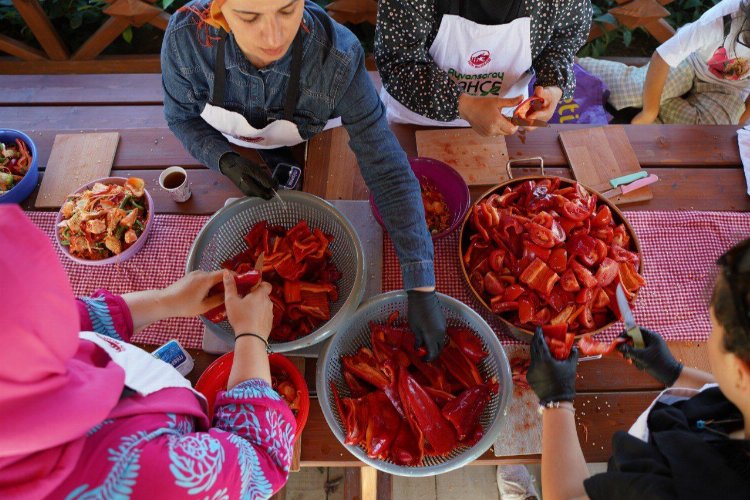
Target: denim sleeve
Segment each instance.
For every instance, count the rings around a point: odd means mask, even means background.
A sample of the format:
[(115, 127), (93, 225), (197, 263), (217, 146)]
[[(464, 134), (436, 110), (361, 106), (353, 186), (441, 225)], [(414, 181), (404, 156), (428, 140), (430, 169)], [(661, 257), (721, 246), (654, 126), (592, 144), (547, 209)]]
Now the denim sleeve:
[[(572, 98), (576, 86), (573, 63), (575, 55), (585, 43), (589, 33), (593, 11), (591, 0), (570, 0), (562, 2), (556, 2), (551, 5), (559, 5), (556, 12), (551, 12), (554, 16), (553, 29), (551, 37), (539, 54), (533, 61), (533, 66), (536, 73), (536, 85), (545, 87), (558, 86), (563, 92), (562, 99)], [(537, 15), (542, 19), (538, 23), (549, 23), (548, 12), (542, 12)]]
[(374, 53), (377, 66), (385, 88), (393, 97), (410, 110), (427, 118), (440, 121), (450, 121), (459, 118), (458, 101), (462, 91), (446, 72), (435, 63), (429, 52), (429, 39), (437, 21), (434, 10), (434, 1), (414, 0), (379, 0), (378, 5), (378, 18), (376, 28)]
[(204, 104), (197, 100), (194, 89), (194, 84), (182, 73), (181, 68), (187, 67), (182, 60), (177, 46), (176, 35), (174, 31), (168, 30), (162, 45), (161, 55), (162, 83), (164, 95), (164, 111), (166, 120), (170, 129), (192, 156), (204, 165), (214, 170), (219, 171), (219, 160), (223, 154), (232, 151), (228, 141), (220, 132), (208, 124), (200, 115)]
[(399, 257), (405, 289), (427, 286), (434, 286), (433, 247), (431, 238), (427, 230), (419, 184), (408, 163), (406, 155), (388, 125), (385, 115), (385, 109), (368, 75), (363, 62), (364, 54), (358, 42), (350, 52), (351, 56), (348, 73), (340, 87), (341, 91), (333, 116), (341, 116), (342, 122), (350, 137), (349, 145), (355, 154), (363, 177), (374, 198)]

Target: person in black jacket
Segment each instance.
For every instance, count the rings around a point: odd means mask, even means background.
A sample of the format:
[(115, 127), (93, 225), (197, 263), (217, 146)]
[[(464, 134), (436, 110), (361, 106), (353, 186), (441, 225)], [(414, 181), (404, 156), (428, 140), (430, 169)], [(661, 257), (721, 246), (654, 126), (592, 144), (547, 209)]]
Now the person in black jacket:
[(726, 252), (718, 261), (720, 272), (716, 280), (710, 307), (712, 330), (706, 345), (713, 375), (683, 366), (672, 355), (660, 335), (642, 328), (646, 345), (642, 350), (625, 343), (618, 348), (624, 356), (668, 387), (628, 432), (617, 431), (612, 438), (613, 453), (606, 472), (590, 477), (576, 432), (574, 407), (577, 349), (563, 362), (552, 358), (540, 331), (534, 336), (528, 380), (540, 400), (543, 410), (542, 460), (542, 488), (545, 500), (558, 498), (627, 499), (673, 498), (688, 499), (749, 499), (750, 492), (750, 238)]

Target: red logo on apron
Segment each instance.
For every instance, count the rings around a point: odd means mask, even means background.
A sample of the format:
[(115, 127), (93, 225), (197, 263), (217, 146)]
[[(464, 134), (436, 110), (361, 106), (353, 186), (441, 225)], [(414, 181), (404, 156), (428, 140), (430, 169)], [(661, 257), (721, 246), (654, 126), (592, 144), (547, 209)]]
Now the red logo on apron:
[(490, 54), (489, 50), (479, 50), (472, 54), (469, 59), (468, 63), (472, 66), (476, 68), (480, 68), (486, 66), (491, 61)]
[(263, 137), (255, 137), (235, 136), (231, 136), (234, 138), (245, 142), (254, 143), (259, 143), (265, 140), (265, 138)]

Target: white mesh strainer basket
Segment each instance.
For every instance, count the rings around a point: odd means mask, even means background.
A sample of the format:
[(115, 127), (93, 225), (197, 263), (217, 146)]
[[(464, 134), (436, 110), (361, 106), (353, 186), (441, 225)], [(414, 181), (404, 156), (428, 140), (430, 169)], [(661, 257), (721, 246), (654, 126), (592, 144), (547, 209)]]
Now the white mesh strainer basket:
[[(364, 255), (361, 242), (350, 222), (332, 205), (319, 197), (299, 191), (279, 191), (283, 204), (275, 199), (268, 201), (258, 198), (245, 198), (238, 200), (223, 208), (211, 217), (198, 234), (189, 253), (185, 271), (201, 270), (210, 271), (220, 269), (223, 262), (248, 248), (242, 237), (259, 221), (266, 220), (271, 225), (280, 225), (290, 229), (303, 218), (311, 228), (318, 228), (325, 233), (333, 235), (334, 239), (330, 246), (333, 261), (343, 276), (337, 282), (339, 289), (339, 299), (331, 305), (331, 319), (306, 336), (290, 342), (277, 343), (271, 342), (271, 349), (275, 352), (286, 352), (310, 346), (323, 340), (335, 332), (337, 325), (356, 310), (364, 295), (364, 274), (365, 270)], [(233, 342), (234, 334), (231, 325), (226, 321), (216, 324), (201, 316), (201, 320), (209, 330), (228, 342)]]
[(371, 347), (369, 321), (384, 323), (393, 311), (399, 311), (399, 318), (405, 320), (407, 316), (407, 294), (401, 290), (378, 295), (364, 303), (337, 331), (327, 344), (317, 363), (316, 383), (318, 399), (327, 422), (337, 439), (358, 459), (382, 471), (395, 475), (415, 477), (441, 474), (461, 467), (476, 459), (494, 443), (500, 431), (509, 406), (512, 390), (510, 366), (503, 349), (495, 333), (481, 316), (462, 302), (442, 294), (438, 295), (449, 326), (462, 326), (470, 328), (480, 338), (484, 348), (489, 354), (478, 367), (483, 379), (495, 378), (499, 386), (498, 392), (493, 395), (480, 419), (485, 435), (472, 447), (460, 446), (445, 457), (425, 455), (422, 466), (406, 466), (368, 457), (363, 447), (344, 444), (345, 431), (330, 385), (334, 385), (342, 397), (349, 397), (349, 391), (342, 374), (341, 356), (354, 354), (360, 347)]

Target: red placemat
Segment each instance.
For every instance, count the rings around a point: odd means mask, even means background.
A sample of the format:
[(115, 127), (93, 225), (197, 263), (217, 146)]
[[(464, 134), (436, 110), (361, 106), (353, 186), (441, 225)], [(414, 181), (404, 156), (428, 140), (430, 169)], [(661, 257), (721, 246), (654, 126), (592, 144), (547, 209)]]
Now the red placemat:
[[(640, 292), (634, 310), (635, 319), (640, 324), (662, 334), (666, 339), (674, 341), (705, 341), (711, 329), (708, 306), (717, 270), (715, 260), (727, 249), (750, 235), (750, 214), (721, 212), (665, 212), (631, 211), (625, 213), (639, 238), (642, 246), (647, 284)], [(435, 243), (435, 262), (437, 290), (464, 302), (480, 313), (494, 329), (503, 343), (519, 343), (505, 331), (504, 325), (485, 309), (475, 298), (464, 281), (458, 260), (458, 231), (454, 234)], [(390, 239), (384, 239), (383, 292), (403, 287), (398, 260)], [(623, 328), (619, 322), (597, 336), (603, 340), (613, 339)]]
[[(185, 265), (189, 250), (198, 233), (209, 218), (204, 216), (156, 215), (151, 232), (145, 245), (135, 256), (120, 264), (100, 266), (85, 266), (72, 261), (64, 255), (57, 245), (54, 234), (54, 223), (57, 212), (27, 212), (28, 217), (49, 236), (69, 277), (75, 294), (81, 296), (90, 294), (101, 287), (118, 294), (149, 289), (165, 287), (184, 275)], [(196, 318), (180, 318), (160, 321), (138, 333), (130, 340), (137, 342), (160, 345), (172, 339), (178, 339), (185, 348), (200, 348), (203, 334), (203, 324)]]

